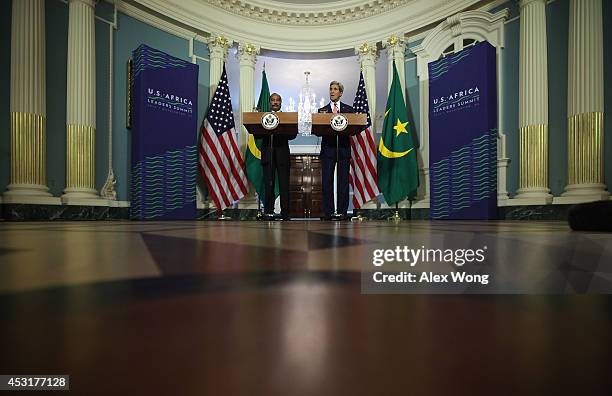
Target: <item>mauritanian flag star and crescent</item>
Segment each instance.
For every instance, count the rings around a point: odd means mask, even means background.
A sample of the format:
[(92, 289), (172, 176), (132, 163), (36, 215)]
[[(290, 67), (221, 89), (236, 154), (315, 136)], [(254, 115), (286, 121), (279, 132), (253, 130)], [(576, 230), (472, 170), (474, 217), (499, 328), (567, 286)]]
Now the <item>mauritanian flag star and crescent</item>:
[(415, 145), (410, 129), (405, 101), (404, 100), (397, 70), (394, 63), (393, 68), (393, 78), (387, 102), (381, 137), (378, 147), (377, 160), (378, 185), (388, 205), (393, 205), (406, 198), (413, 199), (419, 185)]

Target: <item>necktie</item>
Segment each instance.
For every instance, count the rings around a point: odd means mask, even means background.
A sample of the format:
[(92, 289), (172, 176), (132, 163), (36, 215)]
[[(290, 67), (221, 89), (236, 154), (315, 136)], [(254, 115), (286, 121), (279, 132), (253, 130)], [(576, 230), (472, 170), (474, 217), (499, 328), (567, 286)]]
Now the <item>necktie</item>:
[(334, 106), (332, 111), (333, 111), (334, 114), (339, 112), (338, 109), (337, 103), (335, 102), (334, 101)]

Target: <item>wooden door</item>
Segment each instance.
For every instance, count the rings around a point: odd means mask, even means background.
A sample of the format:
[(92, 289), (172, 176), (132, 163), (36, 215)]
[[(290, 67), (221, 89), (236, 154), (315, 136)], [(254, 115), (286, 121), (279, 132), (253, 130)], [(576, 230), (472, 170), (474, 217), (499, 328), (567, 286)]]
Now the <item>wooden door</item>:
[(305, 218), (317, 218), (323, 215), (322, 205), (321, 174), (321, 166), (319, 157), (316, 155), (291, 155), (290, 182), (290, 214), (292, 217)]

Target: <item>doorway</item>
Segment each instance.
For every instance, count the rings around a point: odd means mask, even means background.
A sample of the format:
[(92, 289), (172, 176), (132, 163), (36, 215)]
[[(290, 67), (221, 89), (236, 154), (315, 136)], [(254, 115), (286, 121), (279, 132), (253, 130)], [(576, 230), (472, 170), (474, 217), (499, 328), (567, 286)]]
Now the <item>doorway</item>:
[(322, 197), (321, 164), (318, 155), (300, 154), (293, 154), (290, 158), (290, 216), (298, 218), (318, 218), (323, 216), (322, 203)]

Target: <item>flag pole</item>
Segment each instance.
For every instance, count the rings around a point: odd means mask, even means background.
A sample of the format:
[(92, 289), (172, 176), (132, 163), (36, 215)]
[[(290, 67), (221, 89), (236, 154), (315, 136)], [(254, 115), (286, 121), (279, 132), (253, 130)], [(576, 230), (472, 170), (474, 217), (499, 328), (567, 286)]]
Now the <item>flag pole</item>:
[(409, 206), (408, 219), (406, 220), (412, 220), (411, 214), (412, 208), (412, 197), (410, 197), (409, 200)]
[(361, 222), (365, 220), (366, 218), (361, 215), (361, 213), (359, 213), (355, 216), (352, 216), (350, 220), (352, 222)]
[(400, 215), (399, 213), (398, 202), (396, 202), (395, 205), (395, 211), (394, 215), (388, 218), (389, 221), (394, 221), (392, 222), (398, 223), (402, 220)]
[(217, 220), (225, 221), (230, 220), (232, 220), (232, 217), (228, 216), (225, 215), (225, 210), (219, 211), (220, 215), (218, 216)]
[(261, 209), (261, 199), (259, 195), (260, 194), (257, 194), (257, 198), (258, 206), (257, 211), (256, 220), (260, 220), (264, 217), (263, 216)]

